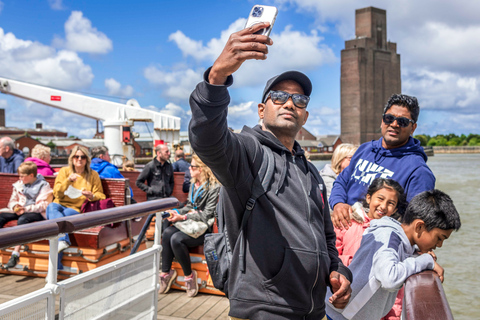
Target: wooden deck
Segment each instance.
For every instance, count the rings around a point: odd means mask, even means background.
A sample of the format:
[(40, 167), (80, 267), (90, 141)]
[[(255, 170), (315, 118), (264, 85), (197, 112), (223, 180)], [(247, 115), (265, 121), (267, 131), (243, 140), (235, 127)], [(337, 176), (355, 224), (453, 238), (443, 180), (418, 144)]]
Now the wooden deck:
[[(206, 320), (219, 319), (223, 320), (228, 319), (229, 302), (227, 298), (215, 295), (199, 294), (193, 298), (186, 297), (186, 292), (172, 289), (169, 293), (159, 295), (157, 320), (169, 320), (192, 319)], [(45, 278), (29, 277), (12, 275), (0, 274), (0, 288), (2, 288), (0, 295), (0, 304), (45, 287)]]

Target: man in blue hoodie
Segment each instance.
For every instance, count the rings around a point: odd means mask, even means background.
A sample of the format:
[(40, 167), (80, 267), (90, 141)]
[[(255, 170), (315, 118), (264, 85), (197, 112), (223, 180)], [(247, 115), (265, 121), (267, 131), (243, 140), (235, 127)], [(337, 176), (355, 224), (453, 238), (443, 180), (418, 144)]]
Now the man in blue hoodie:
[(408, 201), (421, 192), (434, 189), (435, 185), (435, 178), (432, 172), (426, 164), (427, 158), (418, 140), (412, 137), (417, 125), (419, 106), (416, 98), (401, 94), (395, 94), (390, 97), (385, 107), (381, 125), (382, 137), (378, 140), (364, 143), (358, 149), (352, 158), (349, 166), (339, 175), (334, 183), (329, 201), (331, 208), (333, 208), (332, 221), (335, 227), (348, 229), (350, 222), (351, 205), (363, 198), (368, 187), (376, 177), (395, 179), (404, 188)]
[(4, 137), (0, 139), (0, 172), (5, 173), (17, 173), (17, 169), (24, 160), (24, 156), (22, 152), (14, 147), (14, 141), (9, 137)]
[[(124, 176), (120, 172), (116, 166), (110, 163), (111, 159), (109, 155), (108, 148), (104, 146), (99, 146), (101, 147), (96, 147), (92, 149), (92, 158), (90, 167), (94, 170), (99, 174), (100, 178), (111, 178), (124, 179)], [(130, 189), (131, 198), (133, 202), (133, 192), (131, 188)]]

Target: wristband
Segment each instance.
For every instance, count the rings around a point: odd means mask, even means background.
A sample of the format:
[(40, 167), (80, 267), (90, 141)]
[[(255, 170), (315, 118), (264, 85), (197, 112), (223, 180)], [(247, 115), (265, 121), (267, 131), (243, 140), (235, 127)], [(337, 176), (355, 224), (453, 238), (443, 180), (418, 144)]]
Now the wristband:
[(184, 219), (184, 221), (188, 219), (187, 214), (185, 214), (184, 217), (183, 221)]

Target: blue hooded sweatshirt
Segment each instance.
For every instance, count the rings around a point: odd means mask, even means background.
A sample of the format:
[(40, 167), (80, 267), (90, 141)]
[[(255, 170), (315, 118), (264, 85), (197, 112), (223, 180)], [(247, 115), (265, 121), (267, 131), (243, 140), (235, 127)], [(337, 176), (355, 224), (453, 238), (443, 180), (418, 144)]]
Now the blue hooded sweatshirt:
[[(116, 166), (110, 163), (109, 162), (99, 158), (92, 158), (90, 167), (99, 174), (100, 178), (113, 178), (124, 179), (124, 177), (120, 172)], [(133, 197), (133, 192), (131, 188), (130, 189), (132, 199)]]
[(396, 181), (404, 188), (408, 201), (416, 195), (424, 191), (434, 189), (435, 185), (435, 178), (432, 172), (426, 164), (427, 157), (422, 148), (419, 140), (410, 137), (407, 144), (398, 148), (390, 149), (386, 149), (382, 147), (382, 142), (383, 138), (362, 144), (355, 153), (351, 160), (350, 165), (340, 173), (334, 183), (329, 200), (330, 205), (332, 209), (337, 203), (345, 203), (351, 205), (358, 201), (362, 201), (366, 194), (368, 188), (374, 179), (379, 177), (392, 179)]
[(13, 173), (13, 174), (17, 173), (17, 170), (20, 165), (24, 160), (24, 157), (23, 152), (17, 149), (13, 149), (13, 155), (6, 159), (0, 156), (0, 172), (5, 173)]

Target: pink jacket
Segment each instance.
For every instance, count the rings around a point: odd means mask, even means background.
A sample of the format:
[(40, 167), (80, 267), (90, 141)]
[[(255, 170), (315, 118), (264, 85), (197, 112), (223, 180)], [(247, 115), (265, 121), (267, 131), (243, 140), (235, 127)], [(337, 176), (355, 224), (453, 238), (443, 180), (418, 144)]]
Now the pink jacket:
[(30, 158), (26, 158), (25, 161), (30, 161), (34, 162), (37, 166), (37, 174), (41, 174), (43, 176), (50, 176), (55, 174), (53, 173), (55, 173), (53, 169), (48, 163), (43, 160), (39, 159), (40, 158), (28, 157)]
[(348, 266), (351, 262), (355, 253), (360, 246), (361, 240), (365, 229), (369, 227), (371, 219), (367, 216), (361, 203), (357, 202), (352, 207), (353, 211), (352, 216), (352, 226), (347, 230), (340, 230), (336, 228), (334, 230), (336, 234), (336, 247), (339, 253), (339, 257), (344, 265)]
[[(29, 205), (25, 207), (25, 212), (40, 212), (46, 220), (46, 209), (48, 205), (53, 199), (53, 191), (48, 183), (44, 186), (43, 186), (35, 201), (35, 204)], [(6, 209), (0, 210), (1, 212), (5, 212), (14, 213), (13, 209), (17, 204), (23, 206), (24, 206), (26, 202), (26, 198), (23, 192), (23, 185), (22, 181), (18, 181), (13, 184), (13, 191)]]

